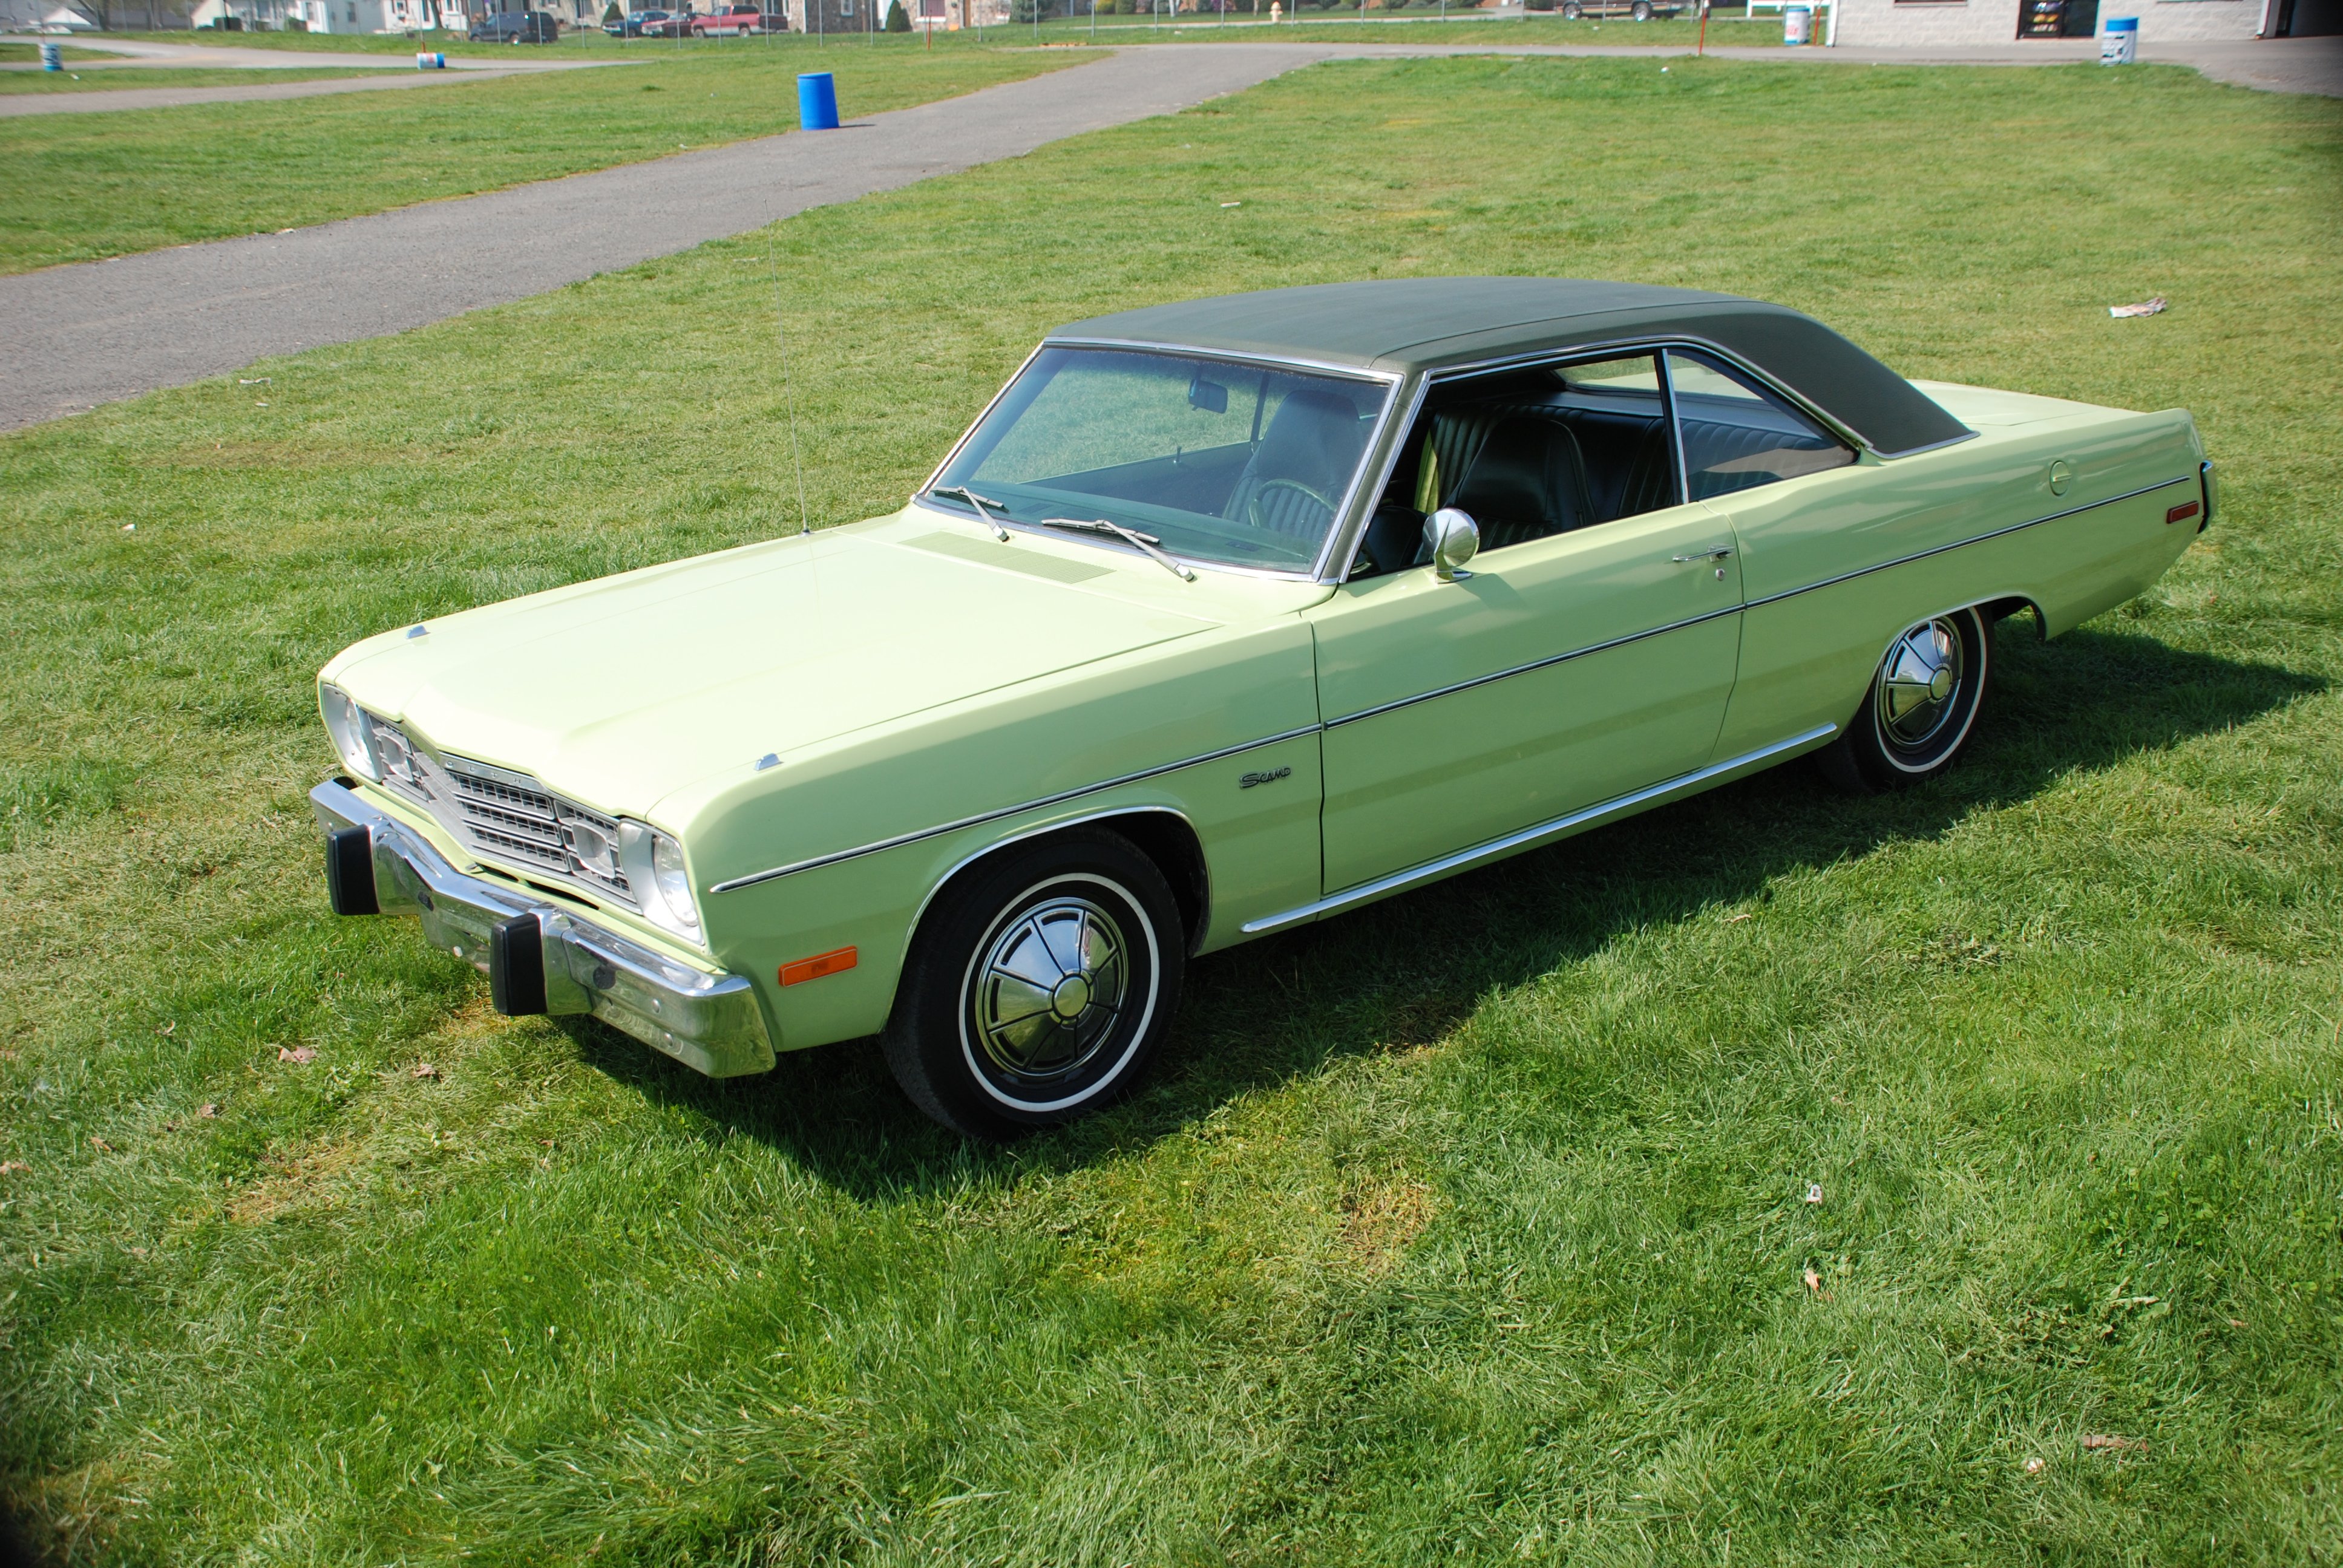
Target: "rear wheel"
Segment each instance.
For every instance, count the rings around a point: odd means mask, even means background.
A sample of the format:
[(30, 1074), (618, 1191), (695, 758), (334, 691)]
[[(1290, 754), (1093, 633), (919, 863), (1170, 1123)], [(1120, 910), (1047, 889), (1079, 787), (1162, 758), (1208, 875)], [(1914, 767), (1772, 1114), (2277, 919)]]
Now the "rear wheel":
[(1898, 636), (1875, 670), (1861, 707), (1838, 739), (1816, 756), (1827, 779), (1847, 792), (1865, 794), (1906, 787), (1938, 776), (1955, 764), (1973, 737), (1992, 666), (1990, 628), (1978, 610), (1970, 608), (1919, 622)]
[(1637, 0), (1632, 9), (1631, 15), (1634, 21), (1640, 23), (1651, 20), (1654, 14), (1653, 6), (1648, 0)]
[(1085, 1116), (1121, 1097), (1141, 1075), (1176, 1010), (1184, 965), (1184, 935), (1172, 895), (1157, 868), (1127, 839), (1101, 829), (1077, 829), (1011, 853), (947, 891), (919, 932), (881, 1043), (890, 1069), (907, 1095), (928, 1115), (967, 1136), (1001, 1140)]
[(1580, 19), (1584, 14), (1583, 6), (1578, 0), (1564, 0), (1560, 8), (1562, 16), (1565, 19), (1574, 21)]

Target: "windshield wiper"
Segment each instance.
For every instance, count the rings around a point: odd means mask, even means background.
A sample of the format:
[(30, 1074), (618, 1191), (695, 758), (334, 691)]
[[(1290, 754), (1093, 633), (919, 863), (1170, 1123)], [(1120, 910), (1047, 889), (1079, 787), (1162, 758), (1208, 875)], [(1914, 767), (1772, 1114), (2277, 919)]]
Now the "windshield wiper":
[(1161, 541), (1157, 537), (1141, 533), (1104, 518), (1087, 520), (1052, 518), (1041, 519), (1041, 526), (1070, 531), (1113, 535), (1130, 543), (1186, 582), (1195, 580), (1194, 572), (1158, 548)]
[(965, 486), (933, 487), (928, 493), (932, 496), (956, 496), (967, 501), (980, 518), (989, 524), (998, 540), (1007, 542), (1011, 536), (1001, 521), (992, 517), (986, 508), (995, 508), (1007, 517), (1007, 508), (1003, 503), (979, 495)]

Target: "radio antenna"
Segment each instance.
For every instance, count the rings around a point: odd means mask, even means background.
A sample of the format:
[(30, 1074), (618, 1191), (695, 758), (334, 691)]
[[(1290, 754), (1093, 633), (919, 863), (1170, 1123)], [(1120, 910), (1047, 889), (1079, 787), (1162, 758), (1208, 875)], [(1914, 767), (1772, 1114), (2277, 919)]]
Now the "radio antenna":
[(783, 317), (781, 287), (774, 257), (772, 231), (769, 226), (767, 260), (775, 304), (776, 334), (779, 355), (779, 365), (789, 431), (791, 453), (800, 513), (801, 537), (810, 535), (809, 517), (807, 507), (803, 473), (795, 415), (793, 388), (789, 373), (787, 341)]

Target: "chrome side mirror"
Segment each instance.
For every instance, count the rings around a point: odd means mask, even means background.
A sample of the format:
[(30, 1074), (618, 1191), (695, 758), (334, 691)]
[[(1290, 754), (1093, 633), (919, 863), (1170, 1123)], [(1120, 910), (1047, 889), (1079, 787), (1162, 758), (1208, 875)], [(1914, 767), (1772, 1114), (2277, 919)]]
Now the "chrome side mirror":
[(1462, 568), (1476, 555), (1480, 541), (1478, 526), (1470, 515), (1456, 508), (1444, 508), (1432, 513), (1424, 522), (1424, 539), (1431, 551), (1433, 567), (1439, 582), (1452, 582), (1468, 578), (1473, 574)]

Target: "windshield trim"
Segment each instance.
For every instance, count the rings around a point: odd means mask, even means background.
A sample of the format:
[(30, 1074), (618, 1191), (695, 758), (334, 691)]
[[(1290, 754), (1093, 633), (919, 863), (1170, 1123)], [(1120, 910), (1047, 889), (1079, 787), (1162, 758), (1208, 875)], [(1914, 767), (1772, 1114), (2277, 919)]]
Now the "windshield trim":
[[(1215, 561), (1166, 549), (1167, 555), (1196, 568), (1246, 577), (1324, 583), (1333, 550), (1354, 530), (1353, 514), (1391, 429), (1396, 393), (1406, 378), (1403, 375), (1288, 356), (1241, 353), (1159, 341), (1051, 335), (1036, 344), (919, 486), (910, 503), (940, 515), (967, 520), (971, 515), (930, 501), (930, 490), (1043, 351), (1057, 347), (1138, 350), (1272, 368), (1296, 369), (1383, 387), (1383, 402), (1362, 446), (1361, 455), (1315, 557), (1307, 567), (1279, 568)], [(1007, 525), (1018, 531), (1082, 543), (1142, 558), (1141, 553), (1108, 536), (1087, 536), (1023, 525), (1011, 518)]]

